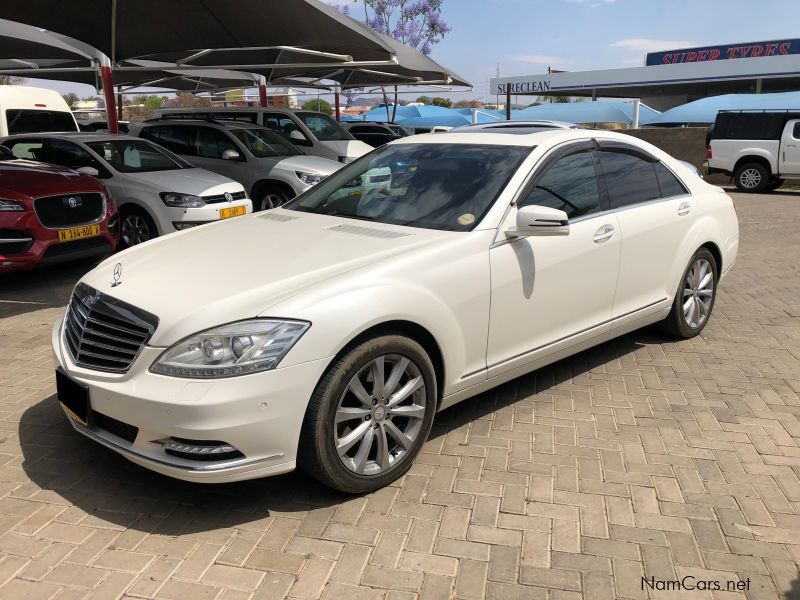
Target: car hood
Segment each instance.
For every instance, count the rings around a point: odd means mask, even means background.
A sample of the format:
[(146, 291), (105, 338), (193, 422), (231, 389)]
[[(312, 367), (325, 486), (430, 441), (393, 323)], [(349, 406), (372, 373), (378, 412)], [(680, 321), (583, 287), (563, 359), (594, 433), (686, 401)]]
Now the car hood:
[(341, 140), (339, 141), (320, 141), (319, 144), (333, 152), (338, 156), (343, 156), (353, 158), (357, 158), (375, 149), (365, 143), (358, 140)]
[(0, 161), (0, 196), (7, 199), (24, 200), (44, 196), (88, 192), (102, 192), (102, 186), (91, 176), (58, 166), (27, 160), (14, 160)]
[[(277, 209), (202, 226), (156, 239), (112, 256), (86, 275), (82, 281), (100, 291), (157, 315), (160, 323), (150, 343), (157, 347), (164, 347), (198, 331), (230, 322), (257, 316), (291, 317), (293, 315), (269, 314), (270, 307), (328, 279), (338, 277), (447, 237), (448, 233)], [(121, 269), (120, 284), (112, 288), (116, 263)]]
[(301, 155), (287, 157), (279, 160), (274, 166), (289, 170), (311, 172), (324, 175), (329, 175), (341, 168), (343, 164), (336, 161), (314, 156)]
[(138, 173), (125, 173), (121, 176), (151, 185), (161, 191), (166, 191), (203, 196), (244, 190), (242, 185), (224, 176), (199, 168), (144, 172)]

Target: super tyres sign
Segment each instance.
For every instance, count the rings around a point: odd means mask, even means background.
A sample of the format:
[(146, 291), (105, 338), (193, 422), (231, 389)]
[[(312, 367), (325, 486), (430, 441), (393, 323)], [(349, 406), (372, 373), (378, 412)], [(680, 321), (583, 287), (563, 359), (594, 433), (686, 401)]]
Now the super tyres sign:
[(674, 64), (736, 59), (795, 54), (800, 54), (800, 40), (795, 39), (724, 45), (673, 50), (646, 54), (646, 65), (650, 66), (666, 64)]

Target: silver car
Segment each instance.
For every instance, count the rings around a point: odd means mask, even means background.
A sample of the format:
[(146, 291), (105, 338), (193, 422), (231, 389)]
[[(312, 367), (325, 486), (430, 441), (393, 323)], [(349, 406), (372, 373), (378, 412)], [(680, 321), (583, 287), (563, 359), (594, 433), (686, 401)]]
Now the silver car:
[(303, 192), (340, 168), (342, 163), (318, 157), (305, 155), (301, 150), (267, 128), (243, 121), (211, 121), (196, 119), (166, 119), (144, 123), (134, 130), (137, 136), (158, 143), (197, 166), (223, 175), (241, 183), (252, 199), (254, 212), (279, 206)]

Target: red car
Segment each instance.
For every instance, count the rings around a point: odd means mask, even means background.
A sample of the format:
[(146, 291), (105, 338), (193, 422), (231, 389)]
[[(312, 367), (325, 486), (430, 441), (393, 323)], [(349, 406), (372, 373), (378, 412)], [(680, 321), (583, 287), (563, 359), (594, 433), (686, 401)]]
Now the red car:
[(64, 168), (32, 161), (16, 159), (5, 147), (0, 146), (0, 272), (28, 269), (38, 266), (102, 256), (110, 253), (115, 249), (119, 240), (119, 220), (116, 206), (104, 185), (92, 176)]

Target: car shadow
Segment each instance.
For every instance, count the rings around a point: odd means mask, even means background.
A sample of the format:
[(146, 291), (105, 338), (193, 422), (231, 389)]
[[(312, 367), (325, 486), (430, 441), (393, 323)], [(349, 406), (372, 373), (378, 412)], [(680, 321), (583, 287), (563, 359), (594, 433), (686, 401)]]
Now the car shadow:
[(66, 306), (75, 283), (94, 265), (82, 263), (39, 268), (27, 271), (13, 272), (0, 274), (0, 319), (36, 311), (47, 308)]
[[(19, 440), (23, 456), (22, 469), (33, 484), (20, 489), (31, 499), (42, 493), (46, 499), (54, 493), (87, 514), (89, 518), (144, 532), (175, 536), (259, 522), (274, 513), (294, 513), (338, 505), (351, 497), (323, 486), (300, 471), (274, 477), (234, 483), (208, 485), (183, 482), (153, 472), (132, 463), (74, 431), (65, 418), (54, 394), (27, 409), (22, 415), (19, 426)], [(648, 344), (666, 341), (651, 329), (644, 329), (606, 343), (563, 360), (444, 410), (437, 415), (429, 440), (435, 440), (468, 423), (521, 401), (536, 393), (545, 392), (560, 384), (632, 353)], [(542, 402), (553, 402), (549, 397), (543, 397)]]

